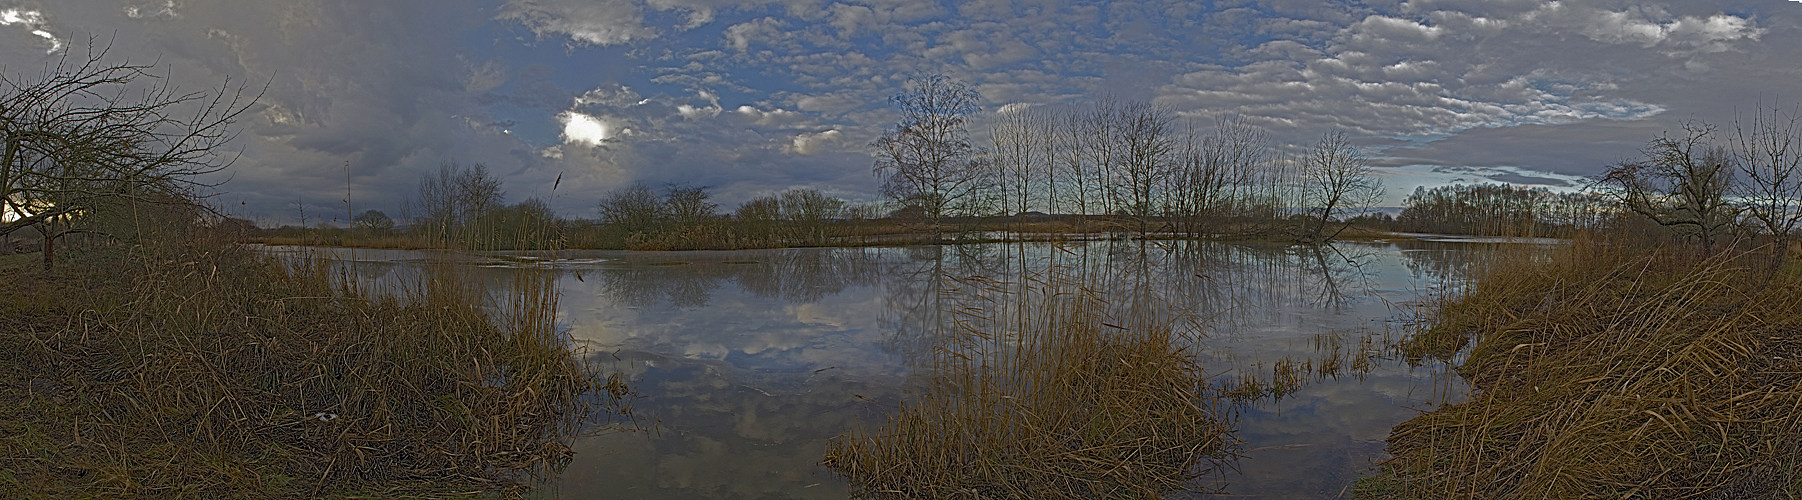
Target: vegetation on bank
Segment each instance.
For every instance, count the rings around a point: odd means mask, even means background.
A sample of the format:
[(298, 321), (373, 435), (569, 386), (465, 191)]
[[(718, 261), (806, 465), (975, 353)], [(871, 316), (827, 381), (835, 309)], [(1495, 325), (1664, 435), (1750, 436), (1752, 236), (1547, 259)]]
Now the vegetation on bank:
[(1469, 401), (1437, 409), (1395, 427), (1389, 440), (1390, 460), (1358, 487), (1361, 498), (1574, 498), (1578, 497), (1745, 498), (1798, 497), (1802, 490), (1802, 376), (1802, 271), (1793, 260), (1774, 272), (1765, 253), (1731, 250), (1711, 255), (1686, 248), (1635, 249), (1620, 242), (1576, 244), (1552, 256), (1524, 254), (1489, 267), (1466, 294), (1443, 305), (1431, 327), (1404, 344), (1409, 355), (1447, 357), (1467, 351), (1457, 370), (1473, 387)]
[(514, 495), (570, 460), (569, 442), (590, 413), (624, 390), (617, 380), (604, 380), (554, 327), (556, 295), (549, 279), (522, 275), (502, 303), (485, 308), (487, 293), (445, 269), (433, 269), (398, 293), (365, 291), (322, 260), (280, 261), (165, 221), (132, 245), (104, 245), (74, 254), (52, 273), (25, 259), (5, 263), (8, 285), (0, 292), (0, 349), (10, 353), (0, 364), (0, 497), (294, 498), (311, 496)]

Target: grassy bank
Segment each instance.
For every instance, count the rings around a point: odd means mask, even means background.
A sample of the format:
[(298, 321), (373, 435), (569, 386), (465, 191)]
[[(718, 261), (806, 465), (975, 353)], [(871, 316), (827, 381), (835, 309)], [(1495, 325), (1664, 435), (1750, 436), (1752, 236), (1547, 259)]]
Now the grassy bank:
[(1158, 317), (1149, 305), (1112, 303), (1097, 293), (1055, 278), (1023, 285), (970, 278), (957, 281), (954, 304), (946, 309), (949, 320), (932, 349), (930, 376), (924, 391), (875, 429), (858, 429), (834, 439), (828, 446), (826, 464), (847, 477), (858, 496), (885, 498), (1153, 498), (1170, 491), (1206, 488), (1195, 480), (1231, 460), (1236, 450), (1234, 410), (1216, 391), (1188, 350), (1175, 318)]
[(1375, 476), (1359, 483), (1360, 498), (1565, 498), (1590, 497), (1695, 498), (1794, 498), (1802, 494), (1802, 360), (1802, 280), (1795, 263), (1774, 272), (1765, 253), (1700, 256), (1680, 250), (1631, 250), (1622, 245), (1579, 243), (1550, 256), (1522, 255), (1491, 265), (1466, 294), (1444, 305), (1432, 326), (1405, 346), (1411, 356), (1446, 356), (1468, 349), (1458, 371), (1473, 386), (1469, 401), (1429, 412), (1395, 427), (1389, 439), (1390, 459)]
[(554, 328), (556, 294), (545, 279), (523, 278), (497, 307), (483, 308), (484, 292), (446, 272), (430, 272), (406, 291), (382, 296), (361, 291), (321, 262), (280, 263), (236, 245), (190, 237), (170, 245), (97, 248), (62, 261), (53, 273), (42, 270), (33, 255), (9, 257), (0, 272), (9, 282), (0, 292), (0, 390), (0, 498), (223, 498), (512, 496), (569, 460), (568, 442), (586, 416), (622, 387), (598, 376)]

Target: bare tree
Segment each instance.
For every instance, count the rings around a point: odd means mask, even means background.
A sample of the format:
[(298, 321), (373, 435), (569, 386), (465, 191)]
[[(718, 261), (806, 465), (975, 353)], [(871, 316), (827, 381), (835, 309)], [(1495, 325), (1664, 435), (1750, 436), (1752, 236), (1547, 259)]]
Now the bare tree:
[(1083, 114), (1079, 123), (1078, 141), (1075, 145), (1084, 155), (1083, 162), (1078, 165), (1087, 168), (1079, 174), (1087, 177), (1088, 186), (1098, 194), (1089, 201), (1096, 202), (1101, 213), (1110, 214), (1114, 212), (1117, 200), (1122, 196), (1114, 183), (1118, 151), (1117, 145), (1120, 119), (1119, 103), (1106, 95), (1091, 106), (1087, 113)]
[(433, 237), (448, 238), (460, 232), (465, 236), (473, 236), (466, 230), (481, 230), (475, 226), (484, 216), (501, 207), (504, 202), (501, 180), (489, 174), (485, 166), (478, 163), (467, 167), (454, 162), (444, 162), (435, 173), (423, 176), (418, 187), (416, 204), (420, 219), (415, 221)]
[(200, 178), (230, 166), (232, 156), (221, 153), (221, 148), (235, 136), (230, 125), (257, 100), (225, 82), (213, 92), (182, 92), (153, 73), (150, 65), (105, 62), (107, 48), (91, 45), (85, 58), (66, 54), (35, 77), (0, 75), (0, 186), (0, 236), (25, 228), (37, 228), (44, 236), (46, 267), (53, 261), (54, 241), (107, 205), (137, 202), (164, 203), (191, 203), (200, 189), (212, 187)]
[(668, 223), (681, 227), (693, 227), (702, 225), (716, 218), (718, 206), (708, 201), (710, 197), (706, 187), (688, 186), (672, 184), (667, 186), (662, 213), (663, 217)]
[(458, 190), (463, 204), (463, 219), (467, 221), (479, 220), (504, 205), (504, 193), (501, 180), (489, 174), (484, 164), (476, 163), (456, 177)]
[(930, 75), (909, 80), (904, 91), (892, 97), (891, 101), (902, 114), (900, 122), (871, 144), (877, 158), (873, 169), (876, 174), (885, 178), (882, 190), (885, 195), (907, 207), (913, 207), (931, 224), (935, 237), (941, 234), (944, 218), (949, 215), (978, 215), (987, 204), (994, 178), (979, 152), (969, 139), (967, 125), (970, 116), (979, 110), (980, 96), (973, 86), (941, 75)]
[(1015, 215), (1023, 214), (1033, 208), (1041, 192), (1038, 187), (1047, 173), (1046, 148), (1042, 145), (1050, 138), (1045, 135), (1047, 123), (1051, 121), (1050, 116), (1040, 109), (1034, 108), (1004, 110), (997, 115), (991, 125), (990, 133), (992, 144), (991, 152), (995, 166), (1001, 178), (1005, 209)]
[(778, 225), (781, 218), (781, 202), (779, 196), (765, 196), (749, 200), (743, 203), (734, 211), (733, 215), (738, 231), (758, 241), (770, 241), (776, 239)]
[[(1349, 142), (1344, 131), (1327, 132), (1302, 160), (1302, 181), (1301, 208), (1309, 214), (1309, 226), (1301, 236), (1305, 241), (1320, 242), (1331, 240), (1350, 225), (1349, 218), (1364, 212), (1381, 197), (1383, 190), (1380, 180), (1376, 178), (1363, 152)], [(1328, 226), (1336, 221), (1347, 221), (1329, 234)]]
[(1713, 141), (1714, 125), (1691, 120), (1682, 124), (1683, 132), (1679, 137), (1666, 134), (1654, 140), (1642, 152), (1644, 159), (1619, 163), (1609, 170), (1597, 183), (1598, 188), (1630, 210), (1646, 217), (1656, 223), (1697, 239), (1706, 250), (1712, 251), (1716, 239), (1724, 229), (1734, 223), (1735, 211), (1727, 196), (1736, 170), (1732, 153)]
[(352, 219), (353, 228), (373, 233), (380, 234), (385, 233), (394, 227), (394, 222), (389, 216), (379, 210), (369, 209)]
[(1786, 112), (1774, 105), (1770, 109), (1756, 108), (1748, 122), (1742, 117), (1736, 118), (1730, 143), (1744, 179), (1739, 185), (1738, 195), (1743, 213), (1772, 235), (1776, 255), (1780, 257), (1787, 253), (1789, 239), (1802, 219), (1802, 114), (1795, 107)]
[(1269, 158), (1269, 139), (1266, 133), (1241, 116), (1235, 115), (1217, 119), (1213, 133), (1198, 138), (1191, 123), (1181, 141), (1171, 176), (1171, 199), (1172, 215), (1182, 222), (1190, 235), (1199, 235), (1205, 223), (1228, 217), (1245, 215), (1253, 203), (1252, 182)]
[(1270, 159), (1270, 139), (1267, 132), (1252, 123), (1244, 115), (1234, 115), (1218, 119), (1214, 134), (1209, 137), (1208, 151), (1218, 165), (1214, 176), (1215, 192), (1209, 204), (1218, 212), (1223, 211), (1235, 215), (1241, 215), (1247, 208), (1246, 198), (1250, 196), (1250, 186), (1259, 169)]
[(844, 209), (845, 203), (840, 199), (827, 196), (815, 189), (791, 189), (780, 195), (780, 209), (782, 218), (794, 226), (797, 239), (806, 244), (824, 244), (827, 237), (827, 226), (830, 221), (840, 216)]
[(1113, 169), (1116, 200), (1115, 210), (1135, 218), (1140, 234), (1150, 232), (1150, 218), (1163, 213), (1163, 189), (1171, 172), (1176, 144), (1172, 133), (1173, 111), (1169, 108), (1144, 102), (1132, 102), (1118, 107), (1114, 114), (1113, 127), (1116, 132), (1118, 167)]
[(598, 208), (598, 215), (601, 222), (618, 229), (625, 235), (653, 230), (658, 223), (659, 215), (662, 210), (662, 200), (648, 187), (640, 183), (636, 183), (628, 187), (612, 193), (602, 199)]
[(1091, 205), (1089, 174), (1089, 154), (1085, 147), (1090, 140), (1086, 132), (1086, 122), (1082, 113), (1073, 109), (1059, 120), (1059, 144), (1062, 148), (1061, 161), (1054, 166), (1063, 178), (1067, 179), (1064, 185), (1070, 192), (1062, 197), (1074, 206), (1065, 209), (1073, 208), (1079, 219), (1086, 227), (1086, 216), (1090, 213)]

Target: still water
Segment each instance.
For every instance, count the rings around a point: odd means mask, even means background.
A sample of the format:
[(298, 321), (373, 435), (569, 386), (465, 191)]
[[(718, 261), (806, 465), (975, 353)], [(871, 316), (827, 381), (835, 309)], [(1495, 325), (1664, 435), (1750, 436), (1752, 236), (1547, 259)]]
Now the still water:
[[(467, 272), (499, 288), (513, 272), (557, 272), (560, 291), (559, 322), (608, 369), (623, 373), (637, 397), (631, 421), (612, 421), (607, 430), (575, 442), (575, 462), (537, 496), (548, 498), (845, 498), (847, 483), (820, 464), (827, 440), (859, 425), (874, 428), (911, 396), (924, 377), (926, 352), (944, 321), (949, 286), (965, 278), (1004, 281), (1041, 276), (1053, 266), (1102, 296), (1150, 296), (1187, 317), (1201, 334), (1192, 350), (1220, 381), (1248, 375), (1268, 379), (1277, 360), (1319, 360), (1328, 337), (1353, 350), (1367, 337), (1374, 346), (1408, 333), (1421, 304), (1461, 284), (1469, 264), (1504, 246), (1480, 241), (1436, 241), (1408, 238), (1319, 249), (1266, 244), (1100, 241), (1069, 244), (1007, 244), (894, 248), (826, 248), (698, 252), (566, 251), (552, 256), (502, 253), (454, 254)], [(1383, 441), (1392, 425), (1463, 396), (1464, 386), (1441, 365), (1409, 366), (1385, 354), (1364, 372), (1318, 378), (1288, 397), (1259, 399), (1240, 408), (1237, 437), (1244, 443), (1233, 470), (1201, 480), (1238, 498), (1349, 498), (1351, 483), (1384, 457)], [(423, 252), (337, 249), (325, 252), (371, 282), (400, 279), (424, 259), (444, 257)]]

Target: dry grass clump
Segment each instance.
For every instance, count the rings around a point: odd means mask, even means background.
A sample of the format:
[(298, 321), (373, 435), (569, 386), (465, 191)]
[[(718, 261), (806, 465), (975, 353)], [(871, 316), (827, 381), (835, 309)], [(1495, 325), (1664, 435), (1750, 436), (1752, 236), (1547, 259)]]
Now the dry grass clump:
[(1702, 259), (1667, 250), (1624, 256), (1618, 248), (1576, 248), (1543, 267), (1502, 269), (1483, 276), (1469, 295), (1446, 306), (1431, 336), (1474, 338), (1475, 344), (1459, 371), (1473, 385), (1470, 401), (1425, 414), (1395, 427), (1388, 442), (1393, 457), (1376, 478), (1363, 483), (1361, 493), (1402, 498), (1573, 498), (1581, 497), (1728, 498), (1795, 497), (1802, 494), (1802, 279), (1793, 270), (1771, 275), (1768, 268), (1730, 254)]
[(1484, 252), (1484, 259), (1472, 263), (1470, 279), (1462, 285), (1444, 291), (1444, 296), (1428, 310), (1416, 311), (1427, 316), (1420, 323), (1426, 328), (1398, 342), (1397, 347), (1406, 359), (1414, 363), (1430, 358), (1449, 360), (1503, 323), (1515, 320), (1525, 311), (1534, 311), (1550, 307), (1575, 288), (1593, 284), (1625, 257), (1617, 251), (1618, 245), (1588, 239), (1578, 239), (1564, 246), (1512, 245), (1503, 250)]
[(1155, 497), (1164, 492), (1201, 487), (1195, 481), (1232, 457), (1237, 445), (1231, 434), (1237, 419), (1230, 406), (1214, 392), (1170, 319), (1159, 317), (1142, 304), (1118, 307), (1095, 292), (1061, 281), (1018, 284), (972, 279), (958, 281), (947, 313), (954, 319), (933, 350), (931, 377), (918, 400), (899, 409), (879, 430), (855, 430), (831, 441), (825, 463), (847, 477), (860, 496), (891, 498), (1086, 498)]
[(288, 498), (314, 496), (510, 496), (568, 461), (571, 434), (618, 384), (599, 377), (554, 327), (556, 297), (548, 277), (522, 277), (503, 303), (486, 306), (483, 292), (449, 272), (432, 272), (400, 297), (365, 294), (320, 261), (288, 266), (234, 245), (190, 242), (81, 256), (53, 275), (17, 264), (4, 269), (10, 283), (0, 293), (0, 369), (0, 497)]

